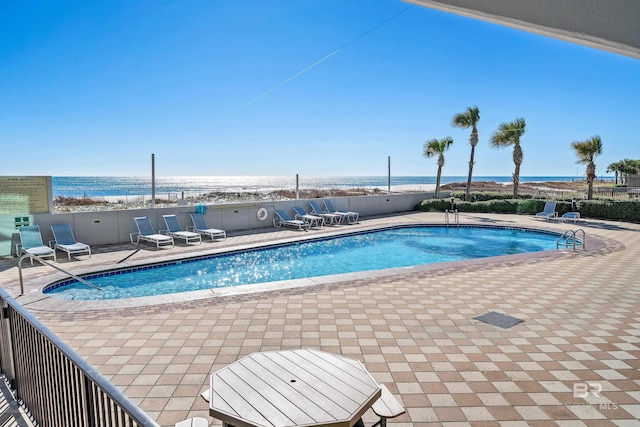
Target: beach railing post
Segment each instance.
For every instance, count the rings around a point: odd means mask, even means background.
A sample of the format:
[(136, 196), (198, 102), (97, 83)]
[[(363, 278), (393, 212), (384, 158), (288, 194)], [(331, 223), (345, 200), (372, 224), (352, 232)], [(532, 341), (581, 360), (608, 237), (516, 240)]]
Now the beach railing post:
[(391, 160), (389, 155), (388, 158), (388, 194), (391, 194)]
[(155, 154), (152, 153), (151, 158), (151, 208), (155, 208)]

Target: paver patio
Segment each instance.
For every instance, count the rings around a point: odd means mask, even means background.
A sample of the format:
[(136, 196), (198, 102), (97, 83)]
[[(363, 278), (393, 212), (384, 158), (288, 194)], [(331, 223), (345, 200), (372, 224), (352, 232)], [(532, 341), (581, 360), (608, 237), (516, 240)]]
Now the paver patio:
[[(407, 409), (407, 413), (388, 422), (393, 425), (494, 426), (639, 426), (640, 421), (640, 225), (592, 220), (577, 225), (535, 220), (528, 216), (462, 213), (460, 223), (539, 227), (558, 230), (584, 228), (588, 239), (597, 235), (606, 245), (586, 252), (558, 251), (543, 257), (530, 256), (459, 263), (388, 275), (373, 272), (368, 277), (323, 283), (308, 287), (171, 302), (152, 306), (58, 311), (54, 299), (36, 300), (30, 291), (52, 272), (43, 266), (24, 268), (27, 295), (18, 298), (27, 308), (163, 426), (173, 426), (175, 422), (193, 416), (207, 417), (213, 426), (221, 423), (208, 417), (207, 404), (198, 394), (207, 387), (209, 374), (254, 351), (313, 348), (360, 359), (379, 382), (385, 383)], [(379, 218), (363, 218), (360, 225), (334, 227), (308, 233), (284, 230), (230, 235), (226, 241), (159, 251), (145, 247), (131, 256), (139, 260), (204, 250), (346, 231), (378, 225), (410, 223), (442, 223), (444, 214), (414, 212)], [(96, 248), (92, 259), (59, 263), (74, 272), (96, 265), (110, 265), (132, 254), (136, 248), (130, 245)], [(507, 330), (473, 319), (492, 310), (525, 320)], [(14, 296), (19, 293), (14, 259), (0, 263), (0, 284)], [(377, 420), (371, 410), (363, 418), (368, 425)]]

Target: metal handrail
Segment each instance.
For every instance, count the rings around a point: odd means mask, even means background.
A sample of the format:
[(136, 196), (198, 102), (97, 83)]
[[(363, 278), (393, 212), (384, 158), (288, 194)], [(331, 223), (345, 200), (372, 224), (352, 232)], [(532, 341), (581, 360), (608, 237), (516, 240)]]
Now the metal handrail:
[(22, 271), (22, 267), (21, 263), (25, 258), (29, 258), (34, 259), (57, 270), (82, 283), (92, 287), (97, 290), (102, 291), (102, 289), (88, 281), (77, 276), (35, 255), (26, 253), (19, 258), (18, 262), (18, 266), (20, 289), (20, 296), (24, 295), (24, 287)]
[[(556, 244), (556, 248), (559, 249), (560, 245), (564, 245), (565, 248), (572, 246), (574, 251), (576, 250), (576, 246), (582, 246), (584, 251), (586, 248), (586, 235), (583, 229), (579, 229), (575, 230), (569, 230), (565, 231), (561, 237), (557, 240)], [(576, 243), (578, 242), (577, 234), (582, 233), (582, 239), (580, 240), (580, 244)], [(564, 243), (560, 243), (563, 241), (564, 239)]]
[[(458, 210), (456, 209), (452, 211), (454, 212), (454, 218), (456, 226), (459, 226), (459, 219)], [(450, 224), (449, 219), (449, 209), (445, 209), (445, 221), (447, 226), (451, 225)]]
[(158, 423), (154, 420), (98, 371), (36, 318), (17, 301), (0, 288), (0, 372), (6, 376), (19, 404), (23, 405), (37, 425), (45, 427), (61, 426), (76, 427), (90, 426), (99, 427), (159, 427)]

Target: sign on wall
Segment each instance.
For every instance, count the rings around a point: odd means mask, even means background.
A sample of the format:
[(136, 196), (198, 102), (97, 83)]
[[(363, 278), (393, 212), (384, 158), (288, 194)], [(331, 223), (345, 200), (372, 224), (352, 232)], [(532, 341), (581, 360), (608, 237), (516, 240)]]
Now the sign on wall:
[(21, 213), (50, 213), (52, 209), (52, 198), (51, 177), (31, 176), (0, 176), (0, 214)]

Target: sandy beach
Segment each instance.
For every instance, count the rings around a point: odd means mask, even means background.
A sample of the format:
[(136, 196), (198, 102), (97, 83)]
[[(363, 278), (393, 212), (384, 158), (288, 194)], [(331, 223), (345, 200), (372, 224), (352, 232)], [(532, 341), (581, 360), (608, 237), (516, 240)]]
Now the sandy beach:
[[(296, 198), (295, 192), (291, 190), (260, 191), (253, 190), (228, 192), (218, 191), (205, 194), (184, 194), (184, 198), (164, 194), (156, 194), (156, 207), (169, 207), (179, 205), (189, 205), (202, 204), (209, 205), (260, 202), (282, 200), (292, 200)], [(130, 209), (150, 207), (151, 195), (145, 195), (133, 196), (122, 196), (91, 197), (83, 198), (70, 198), (58, 197), (54, 199), (54, 212), (59, 213)], [(586, 191), (587, 185), (585, 181), (564, 182), (547, 182), (521, 183), (519, 187), (520, 194), (558, 193), (563, 195), (575, 192), (577, 197)], [(328, 197), (361, 196), (380, 194), (384, 194), (388, 191), (388, 187), (361, 187), (363, 188), (309, 189), (300, 190), (299, 198), (304, 199)], [(508, 193), (512, 192), (513, 187), (512, 183), (502, 183), (490, 181), (477, 181), (472, 183), (472, 192), (491, 192)], [(391, 186), (391, 193), (428, 192), (435, 191), (435, 184), (409, 184)], [(465, 191), (466, 187), (466, 182), (458, 182), (441, 185), (441, 191), (452, 191), (456, 192)], [(613, 183), (608, 181), (598, 181), (595, 186), (609, 186)]]

